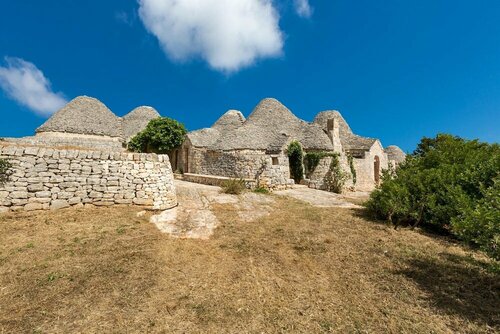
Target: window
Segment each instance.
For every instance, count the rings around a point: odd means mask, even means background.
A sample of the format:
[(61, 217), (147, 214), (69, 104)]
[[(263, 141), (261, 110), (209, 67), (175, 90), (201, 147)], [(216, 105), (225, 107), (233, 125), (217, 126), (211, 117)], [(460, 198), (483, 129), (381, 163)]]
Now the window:
[(327, 122), (327, 131), (333, 131), (334, 129), (334, 119), (328, 119)]
[(279, 163), (278, 157), (272, 157), (272, 165), (278, 165)]

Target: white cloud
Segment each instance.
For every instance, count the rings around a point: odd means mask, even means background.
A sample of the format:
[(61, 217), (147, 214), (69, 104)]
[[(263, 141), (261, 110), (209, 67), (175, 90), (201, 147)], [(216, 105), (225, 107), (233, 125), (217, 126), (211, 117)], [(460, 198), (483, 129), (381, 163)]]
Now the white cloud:
[(140, 6), (139, 15), (146, 28), (157, 37), (164, 51), (174, 60), (181, 61), (196, 57), (202, 57), (212, 68), (226, 72), (236, 71), (252, 64), (259, 58), (274, 57), (278, 56), (282, 53), (283, 41), (283, 36), (279, 26), (279, 15), (273, 5), (271, 0), (138, 0)]
[(311, 17), (312, 13), (312, 9), (310, 5), (308, 0), (294, 0), (294, 4), (295, 8), (296, 11), (299, 16), (308, 18)]
[(39, 69), (35, 65), (20, 58), (6, 57), (6, 67), (0, 67), (0, 87), (5, 91), (7, 95), (21, 104), (27, 107), (36, 113), (45, 116), (50, 115), (68, 103), (61, 93), (54, 93), (51, 89), (51, 85), (49, 81)]

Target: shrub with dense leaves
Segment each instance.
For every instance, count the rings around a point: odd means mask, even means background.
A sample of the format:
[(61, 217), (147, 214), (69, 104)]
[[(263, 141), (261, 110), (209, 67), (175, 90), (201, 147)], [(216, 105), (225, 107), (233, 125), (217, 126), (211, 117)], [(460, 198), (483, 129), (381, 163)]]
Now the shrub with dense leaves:
[(476, 203), (474, 207), (465, 209), (460, 215), (452, 219), (452, 227), (454, 232), (461, 238), (471, 243), (479, 245), (481, 249), (495, 258), (500, 260), (500, 178), (497, 178), (494, 185), (484, 191), (484, 197)]
[(290, 173), (296, 184), (299, 184), (302, 179), (303, 179), (304, 175), (303, 160), (303, 156), (304, 156), (301, 144), (297, 141), (292, 141), (289, 145), (287, 149), (287, 154), (289, 159)]
[(4, 159), (0, 159), (0, 186), (7, 182), (9, 178), (9, 171), (11, 167), (11, 165), (8, 161)]
[(151, 120), (143, 131), (139, 133), (129, 141), (128, 147), (131, 151), (140, 152), (166, 154), (175, 148), (180, 147), (183, 143), (187, 132), (183, 124), (167, 117), (161, 117), (156, 119)]
[(405, 162), (399, 165), (395, 171), (383, 173), (381, 186), (372, 193), (367, 205), (368, 209), (379, 217), (390, 221), (396, 224), (407, 223), (413, 226), (424, 224), (445, 232), (449, 232), (462, 239), (479, 246), (498, 259), (498, 245), (500, 222), (498, 218), (498, 180), (500, 169), (500, 145), (483, 143), (476, 140), (468, 140), (445, 134), (441, 134), (434, 138), (423, 138), (414, 153), (408, 156)]

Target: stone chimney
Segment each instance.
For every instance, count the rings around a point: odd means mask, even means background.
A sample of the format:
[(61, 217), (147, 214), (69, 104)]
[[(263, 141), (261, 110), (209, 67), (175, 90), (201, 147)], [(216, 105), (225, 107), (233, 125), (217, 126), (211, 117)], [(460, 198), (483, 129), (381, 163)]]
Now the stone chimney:
[(341, 152), (342, 149), (340, 140), (339, 123), (337, 119), (335, 118), (331, 118), (327, 120), (327, 133), (331, 141), (334, 148), (334, 151), (339, 152)]

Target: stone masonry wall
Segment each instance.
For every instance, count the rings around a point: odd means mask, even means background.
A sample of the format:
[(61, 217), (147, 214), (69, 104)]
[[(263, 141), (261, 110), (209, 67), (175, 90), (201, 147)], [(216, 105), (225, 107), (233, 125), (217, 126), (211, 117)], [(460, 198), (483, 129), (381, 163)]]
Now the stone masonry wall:
[[(288, 157), (283, 154), (270, 155), (262, 150), (209, 151), (204, 149), (196, 148), (189, 148), (189, 167), (187, 172), (196, 174), (221, 176), (232, 178), (238, 178), (259, 180), (259, 186), (265, 187), (271, 189), (283, 189), (293, 184), (293, 180), (290, 179)], [(275, 163), (277, 160), (277, 164), (273, 165), (273, 156)]]
[[(319, 162), (316, 168), (312, 172), (306, 171), (306, 175), (309, 180), (308, 185), (310, 188), (326, 190), (325, 179), (329, 171), (332, 160), (332, 157), (323, 157)], [(339, 159), (340, 166), (342, 170), (348, 177), (345, 181), (344, 187), (344, 191), (354, 190), (355, 186), (353, 183), (353, 179), (348, 160), (346, 155), (342, 154)]]
[(0, 212), (57, 209), (73, 206), (108, 206), (118, 204), (134, 204), (164, 210), (175, 206), (177, 202), (170, 163), (167, 155), (121, 153), (109, 151), (68, 150), (0, 144), (0, 157), (9, 161), (13, 167), (9, 182), (0, 187)]

